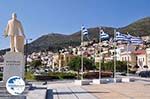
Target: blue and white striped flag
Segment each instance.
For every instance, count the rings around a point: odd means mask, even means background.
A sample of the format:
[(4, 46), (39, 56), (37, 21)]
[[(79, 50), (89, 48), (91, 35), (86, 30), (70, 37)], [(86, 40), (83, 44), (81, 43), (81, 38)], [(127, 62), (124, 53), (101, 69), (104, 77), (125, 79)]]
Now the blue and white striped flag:
[(84, 27), (86, 26), (82, 25), (81, 30), (81, 32), (83, 36), (83, 41), (85, 37), (86, 39), (87, 40), (89, 41), (90, 40), (88, 34), (88, 30)]
[(129, 42), (134, 45), (138, 45), (143, 43), (143, 40), (139, 37), (137, 37), (133, 36), (129, 34), (127, 35), (130, 40)]
[(127, 35), (119, 32), (116, 32), (116, 37), (114, 38), (116, 42), (117, 41), (129, 41), (129, 39)]
[(100, 30), (100, 38), (103, 40), (109, 39), (109, 35), (102, 30)]
[(86, 26), (82, 25), (81, 30), (82, 34), (84, 35), (88, 35), (88, 30), (84, 27)]

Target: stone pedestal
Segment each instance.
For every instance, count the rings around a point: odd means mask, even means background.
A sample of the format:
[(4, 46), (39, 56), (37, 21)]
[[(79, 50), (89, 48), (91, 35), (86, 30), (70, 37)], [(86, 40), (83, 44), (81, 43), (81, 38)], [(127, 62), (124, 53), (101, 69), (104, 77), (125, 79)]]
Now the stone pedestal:
[(3, 74), (3, 80), (5, 83), (8, 79), (9, 78), (13, 76), (18, 76), (24, 79), (24, 74), (25, 62), (24, 55), (22, 53), (18, 52), (7, 52), (4, 57), (4, 65), (3, 69), (4, 67)]
[(29, 88), (33, 87), (31, 85), (27, 85), (24, 92), (20, 95), (18, 96), (14, 96), (9, 93), (8, 92), (5, 86), (5, 83), (4, 82), (0, 82), (0, 99), (29, 99), (27, 97), (28, 91), (29, 93)]

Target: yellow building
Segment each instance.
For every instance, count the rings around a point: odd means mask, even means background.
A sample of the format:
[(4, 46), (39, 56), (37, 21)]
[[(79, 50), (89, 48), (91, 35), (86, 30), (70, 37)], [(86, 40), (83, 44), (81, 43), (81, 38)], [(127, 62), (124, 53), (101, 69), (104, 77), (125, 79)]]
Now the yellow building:
[(73, 58), (76, 57), (74, 55), (67, 53), (59, 53), (61, 54), (57, 54), (53, 56), (53, 66), (55, 66), (62, 67), (67, 66), (68, 62)]
[(135, 66), (137, 63), (136, 55), (133, 53), (129, 51), (130, 52), (124, 51), (126, 52), (122, 52), (120, 57), (120, 61), (128, 61), (130, 65)]

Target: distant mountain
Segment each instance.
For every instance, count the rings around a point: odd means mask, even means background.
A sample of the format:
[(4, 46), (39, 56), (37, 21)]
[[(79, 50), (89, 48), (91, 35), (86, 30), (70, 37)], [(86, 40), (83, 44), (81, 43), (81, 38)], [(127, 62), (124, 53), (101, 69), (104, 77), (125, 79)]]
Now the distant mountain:
[[(66, 35), (57, 33), (52, 33), (45, 35), (42, 36), (37, 39), (28, 45), (28, 53), (36, 52), (41, 51), (49, 50), (55, 52), (56, 52), (61, 49), (69, 46), (76, 46), (80, 45), (80, 39), (81, 35), (80, 31), (77, 32), (70, 35)], [(124, 33), (130, 32), (129, 33), (136, 36), (145, 36), (150, 35), (150, 17), (146, 17), (146, 18), (141, 19), (135, 22), (130, 24), (127, 26), (119, 28), (110, 27), (106, 27), (102, 26), (102, 27), (106, 33), (109, 33), (112, 37), (114, 33), (114, 29), (118, 29), (116, 30)], [(99, 30), (98, 27), (93, 27), (95, 28), (90, 28), (88, 29), (89, 33), (89, 36), (91, 40), (96, 39), (98, 39), (98, 34)], [(4, 54), (6, 50), (2, 50), (1, 49), (0, 54)]]
[(50, 33), (52, 34), (44, 35), (42, 36), (28, 45), (29, 52), (31, 49), (31, 52), (36, 51), (34, 52), (39, 51), (51, 50), (51, 51), (55, 52), (63, 48), (70, 46), (75, 46), (79, 45), (80, 41), (76, 40), (75, 39), (75, 38), (69, 35), (65, 35), (56, 33)]
[(118, 29), (123, 32), (128, 32), (132, 34), (132, 35), (139, 36), (145, 36), (150, 35), (150, 17), (146, 17), (146, 18), (141, 19), (131, 24), (130, 24), (127, 26), (126, 26)]
[[(54, 52), (56, 52), (61, 49), (64, 48), (68, 47), (69, 46), (76, 46), (80, 45), (81, 34), (80, 31), (75, 33), (74, 33), (70, 35), (66, 35), (55, 33), (49, 33), (51, 34), (41, 36), (41, 37), (29, 44), (29, 51), (33, 52), (36, 51), (34, 52), (41, 51), (50, 50)], [(89, 36), (91, 40), (96, 39), (98, 39), (98, 31), (99, 33), (98, 27), (94, 28), (90, 28), (88, 29), (89, 33)], [(105, 32), (111, 33), (112, 36), (113, 32), (114, 28), (108, 27), (102, 27), (107, 31)]]

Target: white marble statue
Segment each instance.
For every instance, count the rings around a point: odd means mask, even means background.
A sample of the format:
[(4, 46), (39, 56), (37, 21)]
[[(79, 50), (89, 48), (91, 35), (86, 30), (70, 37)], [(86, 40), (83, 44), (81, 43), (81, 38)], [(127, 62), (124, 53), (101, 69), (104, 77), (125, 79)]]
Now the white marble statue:
[(9, 36), (10, 38), (10, 46), (11, 52), (20, 52), (24, 53), (24, 41), (25, 37), (22, 25), (20, 21), (16, 19), (18, 18), (17, 17), (16, 13), (12, 13), (12, 19), (9, 20), (6, 28), (4, 32), (5, 37)]

